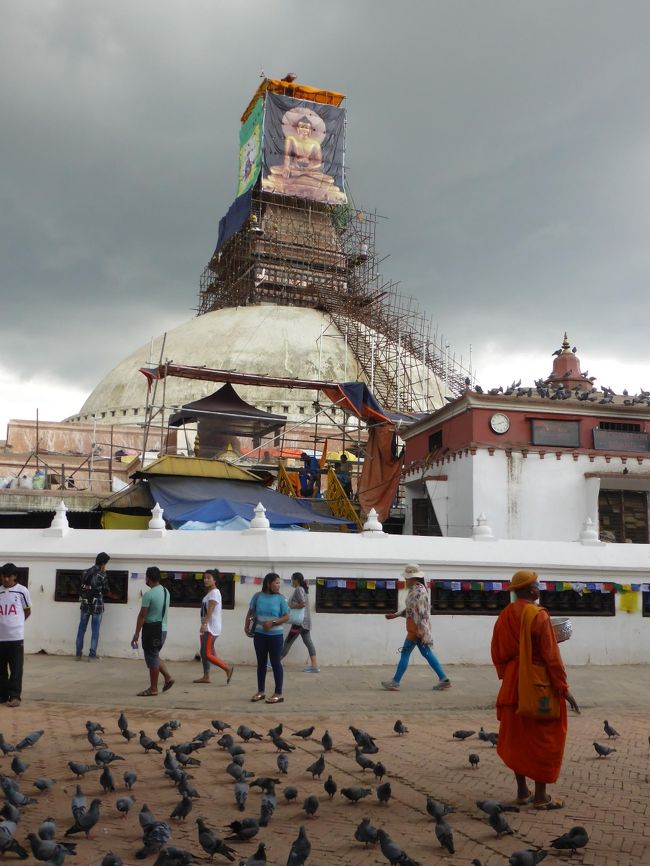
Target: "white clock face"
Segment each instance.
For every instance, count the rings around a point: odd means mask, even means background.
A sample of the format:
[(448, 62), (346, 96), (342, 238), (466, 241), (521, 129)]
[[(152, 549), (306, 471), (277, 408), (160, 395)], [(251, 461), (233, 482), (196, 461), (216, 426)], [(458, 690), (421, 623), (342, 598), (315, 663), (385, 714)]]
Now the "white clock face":
[(499, 413), (495, 413), (490, 420), (490, 425), (493, 431), (498, 434), (504, 434), (509, 430), (510, 424), (509, 418), (505, 414)]

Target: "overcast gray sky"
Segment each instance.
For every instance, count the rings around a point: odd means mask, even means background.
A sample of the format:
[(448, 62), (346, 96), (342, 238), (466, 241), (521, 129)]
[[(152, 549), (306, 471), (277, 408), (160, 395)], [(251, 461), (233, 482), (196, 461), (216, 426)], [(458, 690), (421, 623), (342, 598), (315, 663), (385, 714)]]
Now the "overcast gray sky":
[(469, 345), (483, 386), (546, 374), (565, 328), (590, 374), (615, 387), (650, 387), (646, 358), (650, 246), (648, 242), (650, 190), (650, 3), (589, 0), (446, 0), (325, 0), (181, 0), (3, 0), (0, 33), (0, 291), (3, 326), (0, 347), (0, 438), (9, 416), (60, 418), (78, 409), (93, 385), (129, 351), (194, 314), (199, 276), (215, 245), (218, 221), (233, 200), (236, 185), (239, 117), (264, 73), (273, 78), (294, 70), (300, 81), (347, 94), (347, 177), (357, 205), (385, 214), (377, 237), (385, 276), (401, 281), (401, 291), (419, 297), (457, 354), (467, 359)]

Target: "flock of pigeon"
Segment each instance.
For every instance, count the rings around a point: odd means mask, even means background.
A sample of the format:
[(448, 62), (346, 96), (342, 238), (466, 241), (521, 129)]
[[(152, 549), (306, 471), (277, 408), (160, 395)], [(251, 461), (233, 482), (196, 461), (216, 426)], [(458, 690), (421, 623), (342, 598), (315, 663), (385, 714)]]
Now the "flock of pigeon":
[[(380, 807), (389, 803), (392, 793), (389, 771), (379, 757), (376, 736), (350, 725), (352, 741), (338, 744), (337, 749), (328, 730), (318, 739), (314, 726), (286, 733), (281, 723), (262, 734), (243, 724), (235, 728), (219, 719), (187, 741), (180, 742), (180, 721), (167, 721), (156, 730), (156, 738), (130, 730), (124, 711), (117, 720), (117, 729), (130, 749), (161, 755), (160, 779), (177, 787), (179, 799), (168, 818), (156, 817), (145, 803), (137, 813), (143, 841), (134, 855), (140, 861), (154, 856), (153, 866), (187, 866), (204, 861), (205, 857), (171, 844), (174, 822), (185, 822), (201, 795), (193, 781), (192, 769), (201, 765), (202, 751), (213, 741), (227, 762), (221, 769), (232, 783), (233, 808), (243, 815), (223, 825), (219, 833), (202, 817), (195, 818), (198, 845), (211, 861), (217, 855), (241, 866), (267, 866), (267, 844), (263, 839), (279, 803), (301, 807), (306, 819), (311, 819), (338, 794), (351, 804), (375, 797)], [(0, 751), (8, 763), (0, 777), (5, 802), (0, 811), (0, 857), (10, 853), (21, 859), (29, 858), (28, 846), (34, 859), (48, 866), (62, 866), (67, 856), (76, 856), (76, 843), (67, 840), (78, 833), (89, 837), (101, 818), (102, 798), (94, 797), (89, 805), (81, 783), (87, 774), (99, 773), (98, 782), (105, 796), (117, 792), (116, 767), (126, 759), (109, 748), (103, 738), (105, 727), (98, 722), (86, 721), (86, 737), (95, 754), (92, 764), (71, 759), (67, 764), (77, 787), (71, 801), (71, 825), (59, 831), (53, 818), (44, 819), (35, 831), (19, 835), (18, 826), (36, 799), (20, 789), (29, 765), (22, 755), (37, 745), (45, 731), (33, 731), (13, 745), (0, 734)], [(350, 837), (365, 846), (377, 846), (391, 866), (420, 866), (382, 827), (376, 827), (364, 816)], [(319, 744), (319, 756), (309, 765), (292, 768), (292, 776), (304, 775), (322, 781), (326, 799), (312, 793), (301, 799), (297, 786), (287, 784), (277, 790), (297, 760), (295, 739)], [(452, 805), (426, 797), (426, 811), (433, 819), (435, 836), (443, 851), (455, 854)], [(350, 752), (363, 777), (374, 780), (366, 786), (339, 787), (328, 767), (329, 754), (335, 750), (339, 756)], [(519, 807), (494, 800), (480, 800), (475, 803), (498, 838), (513, 833), (505, 816), (509, 812), (520, 812)], [(246, 749), (259, 741), (275, 749), (277, 773), (272, 776), (257, 776), (246, 767)], [(133, 770), (120, 773), (124, 791), (114, 800), (114, 807), (124, 820), (135, 807), (138, 776)], [(578, 825), (549, 843), (550, 849), (574, 853), (588, 844), (588, 832)], [(310, 858), (312, 846), (304, 824), (289, 849), (286, 866), (303, 866)], [(534, 866), (547, 856), (548, 851), (529, 849), (511, 853), (508, 866)], [(53, 778), (41, 777), (30, 782), (41, 796), (47, 796), (57, 784)], [(121, 856), (108, 851), (103, 857), (100, 866), (124, 866)], [(479, 729), (477, 736), (482, 741), (496, 747), (498, 734)], [(236, 846), (252, 842), (257, 843), (255, 852), (242, 859)], [(476, 731), (456, 730), (452, 738), (463, 742), (475, 736)], [(396, 737), (405, 737), (410, 732), (400, 719), (392, 727)], [(616, 749), (594, 742), (598, 757), (605, 758)], [(606, 720), (603, 727), (608, 739), (617, 738), (619, 733)], [(471, 751), (468, 763), (478, 769), (480, 756)], [(261, 798), (249, 796), (254, 790), (261, 792)], [(480, 860), (474, 859), (471, 866), (481, 866)], [(150, 778), (140, 786), (152, 785)]]
[[(579, 402), (589, 402), (601, 405), (614, 403), (617, 396), (614, 390), (606, 386), (599, 390), (593, 385), (593, 377), (583, 379), (583, 387), (572, 387), (569, 383), (572, 371), (568, 371), (565, 377), (566, 381), (551, 382), (541, 379), (534, 380), (534, 386), (521, 386), (521, 380), (512, 383), (505, 388), (502, 386), (491, 388), (486, 391), (479, 385), (474, 385), (473, 390), (479, 394), (486, 393), (491, 396), (499, 395), (521, 397), (531, 397), (536, 396), (554, 401), (561, 400), (575, 399)], [(630, 394), (626, 388), (622, 390), (622, 404), (627, 406), (640, 405), (650, 406), (650, 391), (641, 388), (637, 394)], [(453, 402), (457, 397), (447, 397), (448, 402)], [(466, 379), (466, 385), (470, 388), (470, 382)]]

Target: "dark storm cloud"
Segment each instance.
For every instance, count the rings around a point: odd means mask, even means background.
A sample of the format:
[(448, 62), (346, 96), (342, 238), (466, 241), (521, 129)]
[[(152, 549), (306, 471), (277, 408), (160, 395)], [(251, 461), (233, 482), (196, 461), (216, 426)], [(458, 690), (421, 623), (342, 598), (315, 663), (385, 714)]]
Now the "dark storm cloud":
[(348, 95), (348, 179), (357, 204), (384, 214), (378, 233), (384, 273), (422, 301), (454, 348), (466, 357), (471, 342), (478, 367), (488, 344), (547, 358), (566, 328), (589, 364), (604, 351), (630, 361), (642, 358), (650, 265), (647, 240), (650, 124), (647, 109), (649, 6), (644, 2), (459, 2), (373, 0), (308, 2), (33, 2), (4, 2), (0, 38), (1, 111), (0, 282), (4, 326), (0, 365), (25, 378), (44, 370), (89, 389), (112, 366), (149, 337), (190, 317), (197, 301), (198, 278), (214, 247), (218, 221), (233, 199), (236, 184), (239, 117), (257, 85), (261, 68), (272, 77), (294, 70), (304, 82), (343, 91)]

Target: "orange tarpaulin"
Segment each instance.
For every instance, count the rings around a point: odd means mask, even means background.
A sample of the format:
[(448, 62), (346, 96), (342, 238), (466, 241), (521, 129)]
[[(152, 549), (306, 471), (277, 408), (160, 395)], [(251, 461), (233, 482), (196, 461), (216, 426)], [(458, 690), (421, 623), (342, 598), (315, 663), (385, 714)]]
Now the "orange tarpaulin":
[(336, 91), (326, 90), (283, 80), (271, 79), (264, 79), (255, 92), (241, 118), (243, 124), (249, 115), (260, 96), (269, 91), (298, 99), (338, 106), (345, 99), (345, 95)]
[(370, 428), (367, 448), (358, 488), (358, 500), (365, 514), (375, 507), (380, 521), (384, 521), (388, 516), (398, 488), (403, 460), (403, 456), (394, 456), (395, 433), (392, 427), (379, 426)]

